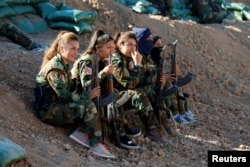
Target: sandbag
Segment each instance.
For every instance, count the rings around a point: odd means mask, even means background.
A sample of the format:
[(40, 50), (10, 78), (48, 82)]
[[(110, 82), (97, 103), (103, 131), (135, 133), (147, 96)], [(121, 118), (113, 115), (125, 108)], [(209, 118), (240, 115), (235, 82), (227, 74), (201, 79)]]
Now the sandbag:
[(4, 0), (0, 0), (0, 8), (3, 7), (8, 6), (8, 4), (4, 2), (6, 1)]
[(49, 0), (5, 0), (6, 3), (12, 5), (16, 5), (31, 4), (35, 4), (43, 2), (49, 2)]
[(46, 18), (48, 15), (49, 14), (54, 12), (58, 10), (56, 6), (48, 2), (43, 2), (45, 3), (41, 3), (34, 5), (34, 6), (40, 16), (44, 19), (46, 19)]
[(10, 18), (12, 22), (17, 26), (15, 27), (18, 27), (22, 32), (32, 34), (37, 34), (37, 30), (35, 29), (34, 28), (33, 24), (31, 22), (28, 18), (23, 15), (16, 15), (18, 16), (10, 17)]
[(11, 141), (11, 140), (5, 138), (0, 135), (0, 166), (2, 167), (6, 167), (6, 166), (11, 164), (11, 163), (26, 159), (27, 157), (27, 155), (25, 149)]
[(148, 7), (146, 7), (146, 13), (153, 14), (153, 15), (157, 15), (161, 13), (157, 8), (150, 6)]
[(139, 1), (137, 0), (128, 0), (126, 1), (127, 5), (134, 5)]
[(79, 10), (75, 9), (73, 10), (64, 10), (56, 11), (52, 13), (51, 13), (47, 16), (47, 20), (52, 22), (65, 21), (63, 22), (79, 23), (77, 22), (83, 21), (89, 24), (92, 24), (94, 21), (96, 17), (97, 13), (94, 11), (86, 12)]
[(27, 17), (29, 19), (33, 26), (34, 30), (36, 30), (36, 33), (42, 33), (47, 31), (49, 27), (46, 21), (39, 16), (37, 15), (32, 14), (28, 14), (24, 16)]
[(17, 15), (28, 14), (36, 14), (36, 11), (33, 6), (29, 5), (19, 5), (17, 6), (12, 6), (13, 9)]
[(73, 32), (77, 34), (88, 33), (92, 32), (92, 30), (91, 26), (87, 24), (84, 22), (74, 23), (66, 22), (60, 21), (62, 22), (52, 22), (49, 24), (50, 28), (54, 29), (65, 30)]
[(245, 5), (242, 3), (223, 3), (222, 6), (222, 8), (226, 10), (230, 10), (235, 11), (235, 10), (240, 11), (244, 10), (242, 9), (247, 5)]
[(243, 19), (246, 20), (250, 21), (250, 7), (248, 7), (246, 6), (243, 10)]
[(145, 7), (143, 6), (138, 5), (134, 5), (133, 7), (132, 5), (132, 9), (134, 12), (141, 13), (146, 13), (147, 11)]
[(5, 7), (1, 8), (0, 9), (0, 18), (10, 17), (16, 15), (16, 13), (13, 8), (12, 8), (8, 6)]
[(58, 10), (72, 10), (73, 8), (66, 5), (66, 4), (62, 2), (58, 2), (54, 5), (56, 6)]

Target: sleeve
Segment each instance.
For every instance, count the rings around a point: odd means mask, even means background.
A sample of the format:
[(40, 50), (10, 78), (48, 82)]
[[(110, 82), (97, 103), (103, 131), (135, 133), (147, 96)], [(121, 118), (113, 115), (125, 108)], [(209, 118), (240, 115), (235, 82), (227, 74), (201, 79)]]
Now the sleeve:
[(82, 100), (89, 100), (90, 98), (90, 91), (86, 91), (80, 94), (77, 94), (69, 91), (67, 84), (67, 76), (63, 71), (59, 70), (51, 70), (47, 75), (47, 80), (50, 85), (57, 95), (57, 96), (60, 100), (67, 101), (77, 101), (81, 99)]
[(93, 73), (93, 69), (92, 64), (90, 60), (80, 60), (78, 66), (79, 66), (79, 70), (80, 80), (82, 86), (85, 91), (86, 89), (86, 91), (91, 89), (92, 81)]
[(139, 84), (144, 85), (153, 84), (152, 79), (154, 77), (156, 77), (156, 72), (157, 68), (155, 64), (154, 64), (152, 59), (143, 57), (142, 64), (143, 65), (142, 70), (139, 81)]
[(65, 77), (68, 77), (63, 71), (59, 70), (51, 70), (47, 75), (47, 80), (50, 85), (57, 95), (60, 100), (71, 100), (72, 94), (68, 89), (67, 84), (67, 78)]
[(133, 66), (135, 67), (131, 70), (128, 70), (127, 66), (126, 68), (126, 63), (122, 56), (114, 55), (112, 58), (112, 63), (114, 67), (113, 75), (114, 77), (124, 88), (129, 89), (134, 89), (137, 85), (139, 82), (140, 71), (141, 67), (139, 66)]

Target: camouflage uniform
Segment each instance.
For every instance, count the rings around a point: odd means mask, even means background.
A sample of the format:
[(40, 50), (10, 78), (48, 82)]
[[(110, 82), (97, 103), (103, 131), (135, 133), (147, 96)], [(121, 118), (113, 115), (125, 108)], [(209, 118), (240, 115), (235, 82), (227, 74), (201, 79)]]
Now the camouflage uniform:
[(76, 94), (69, 91), (71, 86), (71, 78), (68, 65), (64, 63), (60, 55), (58, 54), (49, 61), (42, 69), (39, 73), (36, 78), (36, 86), (48, 86), (53, 89), (52, 93), (52, 97), (51, 104), (47, 112), (42, 110), (37, 111), (40, 119), (45, 122), (51, 124), (55, 125), (76, 124), (82, 124), (84, 130), (90, 137), (90, 145), (93, 146), (97, 143), (101, 136), (101, 131), (99, 119), (97, 111), (94, 103), (90, 99), (90, 92), (87, 91), (80, 94)]
[(149, 130), (150, 129), (155, 128), (157, 124), (153, 114), (153, 109), (147, 96), (142, 89), (137, 87), (141, 80), (142, 79), (144, 79), (145, 83), (148, 79), (146, 78), (142, 78), (141, 77), (141, 70), (142, 70), (141, 66), (134, 65), (132, 58), (129, 58), (125, 56), (121, 53), (117, 51), (115, 51), (112, 57), (112, 63), (114, 67), (113, 75), (115, 79), (114, 82), (114, 87), (119, 90), (121, 94), (125, 92), (128, 92), (132, 97), (132, 106), (133, 106), (139, 111), (140, 117), (143, 122)]
[[(106, 66), (100, 62), (95, 62), (99, 60), (98, 59), (96, 54), (91, 54), (93, 55), (86, 55), (83, 57), (81, 57), (75, 62), (71, 71), (72, 77), (74, 79), (76, 79), (77, 83), (77, 92), (81, 92), (79, 84), (82, 87), (83, 91), (89, 91), (93, 88), (97, 86), (96, 80), (97, 79), (100, 85), (100, 83), (103, 84), (106, 76), (103, 72), (102, 69)], [(97, 74), (98, 79), (94, 76)], [(99, 71), (97, 73), (97, 69), (98, 67)]]
[(201, 19), (201, 23), (221, 23), (223, 19), (227, 16), (228, 13), (224, 10), (223, 10), (221, 6), (222, 2), (223, 1), (217, 0), (193, 0), (192, 5), (192, 11), (194, 15), (199, 15), (197, 16)]
[(1, 22), (1, 19), (0, 22), (0, 35), (3, 36), (7, 37), (9, 39), (13, 42), (23, 46), (24, 47), (28, 50), (32, 50), (34, 48), (35, 44), (35, 42), (33, 41), (22, 33), (22, 32), (15, 27), (15, 26), (8, 23)]

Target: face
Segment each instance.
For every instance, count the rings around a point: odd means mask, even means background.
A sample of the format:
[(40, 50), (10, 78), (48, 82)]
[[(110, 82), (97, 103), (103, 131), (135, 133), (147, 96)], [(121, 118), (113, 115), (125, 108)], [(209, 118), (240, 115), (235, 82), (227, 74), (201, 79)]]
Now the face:
[(132, 53), (137, 50), (137, 44), (135, 40), (131, 38), (130, 39), (126, 39), (123, 43), (120, 44), (119, 49), (122, 54), (126, 56), (131, 57)]
[(159, 37), (159, 40), (158, 38), (154, 45), (154, 47), (161, 47), (162, 45), (162, 41)]
[(65, 63), (67, 63), (74, 62), (77, 57), (79, 48), (79, 41), (70, 41), (70, 42), (60, 47), (60, 52)]
[(97, 51), (99, 55), (99, 60), (105, 59), (106, 58), (110, 56), (110, 54), (111, 56), (113, 52), (115, 47), (114, 41), (110, 41), (101, 46), (97, 47)]

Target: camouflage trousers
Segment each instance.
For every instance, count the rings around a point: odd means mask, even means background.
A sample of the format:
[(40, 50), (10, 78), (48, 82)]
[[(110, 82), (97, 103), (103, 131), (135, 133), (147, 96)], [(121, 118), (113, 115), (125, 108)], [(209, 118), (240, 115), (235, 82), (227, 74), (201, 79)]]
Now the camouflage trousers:
[[(181, 87), (179, 91), (168, 96), (162, 97), (161, 104), (161, 106), (165, 108), (166, 112), (163, 112), (167, 114), (167, 117), (170, 117), (170, 111), (172, 111), (173, 115), (175, 115), (179, 113), (182, 114), (186, 111), (188, 110), (188, 103), (186, 97), (185, 99), (181, 99), (177, 97), (181, 95), (182, 95), (182, 90)], [(146, 94), (151, 102), (152, 103), (154, 103), (154, 100), (156, 95), (154, 89), (155, 89), (155, 85), (151, 84), (153, 85), (149, 85), (141, 87), (141, 88)], [(172, 88), (172, 83), (167, 81), (163, 89), (169, 89), (171, 86)]]
[(8, 23), (1, 23), (0, 21), (0, 35), (3, 36), (7, 37), (9, 39), (13, 42), (18, 44), (24, 47), (28, 50), (32, 50), (34, 48), (35, 42), (33, 41), (23, 33), (15, 27), (15, 26)]
[[(178, 98), (179, 96), (183, 96), (183, 89), (181, 88), (176, 92), (174, 93), (169, 96), (165, 96), (164, 98), (166, 105), (173, 113), (173, 115), (180, 114), (184, 114), (186, 110), (187, 112), (188, 110), (188, 103), (187, 98)], [(165, 86), (165, 89), (171, 88), (172, 84), (171, 82), (167, 82)]]
[(139, 111), (139, 114), (142, 121), (146, 128), (149, 129), (156, 128), (157, 126), (157, 122), (156, 118), (154, 114), (153, 108), (145, 92), (141, 89), (138, 88), (134, 90), (128, 90), (128, 95), (129, 93), (132, 97), (131, 98), (132, 102), (132, 106), (136, 108), (135, 109)]
[(80, 125), (83, 127), (83, 131), (87, 133), (89, 135), (90, 139), (90, 145), (93, 146), (101, 139), (102, 132), (101, 130), (101, 126), (98, 112), (94, 103), (91, 101), (88, 102), (79, 100), (81, 101), (75, 102), (73, 102), (59, 103), (51, 105), (51, 106), (47, 112), (40, 111), (39, 114), (40, 118), (42, 121), (52, 125), (64, 125), (75, 124)]
[[(153, 104), (155, 103), (155, 95), (156, 97), (155, 90), (155, 85), (151, 84), (153, 85), (147, 85), (140, 88), (146, 93), (146, 94), (148, 98), (152, 105)], [(170, 109), (166, 106), (165, 99), (162, 97), (161, 96), (160, 103), (160, 116), (161, 120), (165, 120), (169, 118), (170, 116)], [(159, 122), (158, 123), (159, 125)]]

